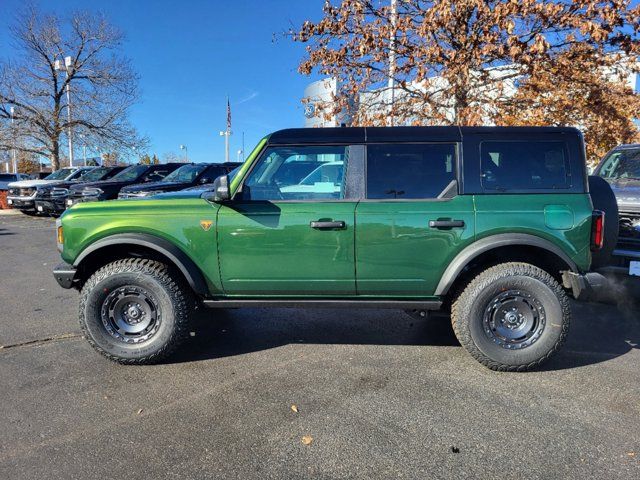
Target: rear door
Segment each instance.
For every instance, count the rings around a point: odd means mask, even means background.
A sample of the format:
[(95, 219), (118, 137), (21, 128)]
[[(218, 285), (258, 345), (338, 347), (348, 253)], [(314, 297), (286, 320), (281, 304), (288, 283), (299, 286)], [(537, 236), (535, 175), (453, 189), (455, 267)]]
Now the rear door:
[(432, 296), (445, 269), (458, 252), (474, 239), (474, 213), (473, 196), (458, 195), (457, 171), (459, 147), (458, 141), (420, 143), (375, 143), (367, 145), (366, 168), (366, 198), (358, 204), (356, 211), (356, 267), (357, 291), (359, 295), (423, 297)]
[(226, 295), (279, 296), (323, 296), (338, 297), (355, 295), (354, 224), (355, 200), (347, 185), (346, 178), (352, 156), (362, 155), (365, 147), (348, 145), (294, 146), (267, 147), (250, 172), (241, 187), (241, 192), (219, 209), (217, 225), (221, 280)]

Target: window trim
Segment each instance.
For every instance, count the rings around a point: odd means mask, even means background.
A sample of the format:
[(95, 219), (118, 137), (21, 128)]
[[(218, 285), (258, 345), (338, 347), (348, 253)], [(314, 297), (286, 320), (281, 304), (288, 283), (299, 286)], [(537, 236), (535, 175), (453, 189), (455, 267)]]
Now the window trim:
[[(536, 139), (530, 140), (508, 139), (501, 140), (495, 139), (482, 139), (478, 144), (479, 168), (479, 183), (482, 191), (491, 194), (530, 194), (545, 193), (562, 192), (573, 188), (573, 178), (571, 166), (571, 159), (568, 142), (566, 140), (554, 139)], [(566, 171), (567, 182), (564, 187), (556, 188), (549, 187), (533, 188), (505, 189), (494, 189), (485, 187), (483, 180), (482, 159), (482, 147), (484, 143), (561, 143), (564, 155), (564, 160)]]
[[(248, 169), (243, 177), (241, 182), (233, 196), (229, 202), (243, 203), (247, 204), (256, 202), (287, 203), (327, 203), (350, 202), (357, 202), (361, 200), (357, 187), (350, 193), (347, 189), (347, 184), (350, 180), (349, 176), (354, 175), (351, 164), (361, 162), (365, 155), (366, 147), (364, 143), (355, 144), (347, 142), (332, 142), (330, 143), (323, 143), (311, 144), (307, 143), (283, 144), (277, 144), (271, 145), (267, 143)], [(349, 147), (349, 159), (346, 170), (343, 174), (343, 181), (345, 185), (345, 197), (336, 199), (296, 199), (254, 200), (242, 198), (244, 185), (246, 181), (260, 162), (270, 149), (274, 148), (317, 147), (325, 147)]]
[[(363, 196), (361, 201), (369, 203), (390, 202), (398, 203), (399, 202), (411, 203), (416, 202), (447, 202), (452, 200), (461, 194), (460, 186), (462, 181), (460, 177), (462, 170), (461, 165), (462, 161), (461, 154), (462, 142), (458, 141), (411, 141), (395, 142), (391, 141), (389, 142), (368, 142), (366, 145), (364, 161), (364, 174), (362, 178), (363, 184)], [(452, 180), (456, 180), (458, 185), (457, 195), (447, 198), (436, 198), (450, 185), (450, 181), (444, 186), (442, 191), (438, 193), (435, 197), (415, 198), (390, 198), (376, 199), (367, 197), (368, 193), (367, 189), (368, 181), (368, 147), (376, 145), (444, 145), (454, 145), (454, 157), (453, 162), (454, 174)]]

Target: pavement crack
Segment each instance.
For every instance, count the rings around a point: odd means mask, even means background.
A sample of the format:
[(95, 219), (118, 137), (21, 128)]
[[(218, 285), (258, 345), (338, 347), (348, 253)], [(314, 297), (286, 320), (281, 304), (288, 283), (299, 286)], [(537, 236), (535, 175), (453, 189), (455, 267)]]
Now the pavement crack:
[(66, 333), (64, 334), (54, 335), (49, 337), (21, 342), (7, 345), (0, 345), (0, 351), (13, 348), (33, 346), (44, 344), (51, 342), (55, 342), (63, 340), (78, 338), (82, 337), (82, 334), (78, 333)]

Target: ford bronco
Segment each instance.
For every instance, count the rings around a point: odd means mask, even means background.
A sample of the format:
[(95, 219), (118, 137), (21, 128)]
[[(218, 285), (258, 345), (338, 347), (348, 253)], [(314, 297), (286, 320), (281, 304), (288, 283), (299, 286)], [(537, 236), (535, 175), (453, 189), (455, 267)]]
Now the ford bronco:
[(481, 364), (496, 370), (521, 371), (537, 367), (559, 349), (568, 334), (571, 314), (568, 292), (580, 299), (604, 279), (590, 270), (593, 254), (603, 246), (605, 214), (593, 204), (586, 172), (583, 140), (579, 131), (571, 128), (477, 127), (357, 127), (281, 130), (263, 138), (240, 169), (215, 180), (212, 190), (161, 194), (151, 199), (79, 204), (68, 210), (57, 223), (58, 247), (65, 262), (54, 269), (54, 276), (62, 287), (80, 289), (79, 320), (88, 343), (108, 358), (126, 364), (150, 363), (166, 357), (187, 337), (193, 309), (200, 305), (215, 308), (259, 307), (394, 308), (420, 314), (437, 309), (449, 309), (454, 331), (462, 346)]

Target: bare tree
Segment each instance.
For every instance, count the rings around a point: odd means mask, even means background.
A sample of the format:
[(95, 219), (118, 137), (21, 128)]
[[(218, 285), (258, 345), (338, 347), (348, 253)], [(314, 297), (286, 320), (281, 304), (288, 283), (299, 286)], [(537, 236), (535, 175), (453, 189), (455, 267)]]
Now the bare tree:
[[(54, 15), (40, 13), (35, 7), (29, 7), (17, 20), (11, 31), (17, 56), (0, 64), (0, 119), (6, 119), (0, 122), (0, 149), (16, 148), (22, 151), (48, 156), (54, 170), (60, 168), (61, 146), (69, 129), (75, 134), (83, 133), (85, 139), (104, 150), (115, 151), (144, 146), (147, 140), (140, 137), (128, 120), (128, 111), (138, 98), (138, 78), (127, 59), (119, 54), (124, 35), (101, 15), (84, 12), (75, 13), (66, 21)], [(71, 115), (69, 120), (67, 97), (67, 87), (70, 87)], [(70, 57), (70, 64), (65, 67), (65, 57)]]

